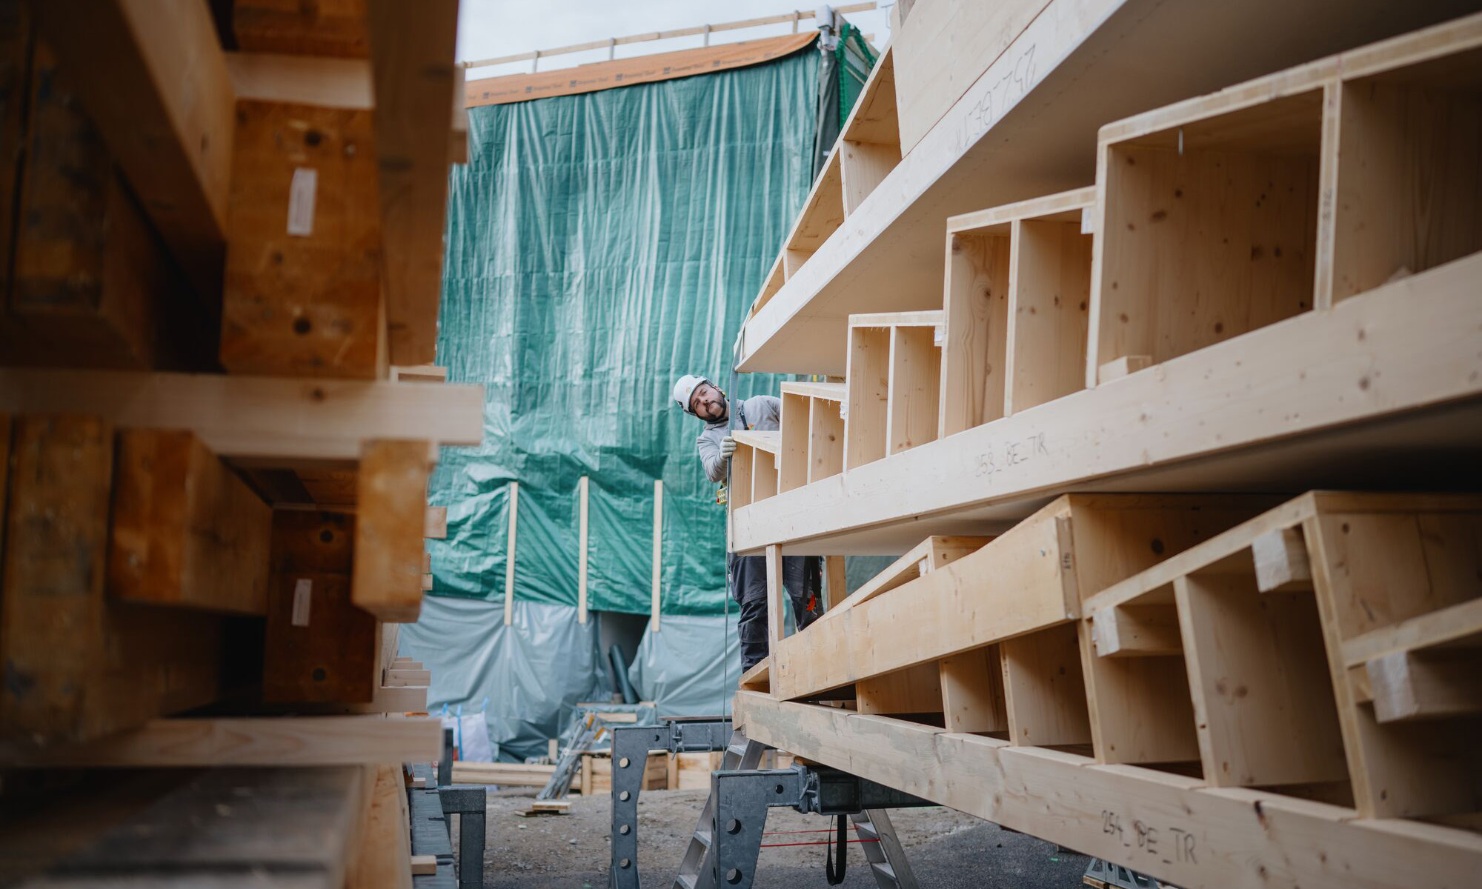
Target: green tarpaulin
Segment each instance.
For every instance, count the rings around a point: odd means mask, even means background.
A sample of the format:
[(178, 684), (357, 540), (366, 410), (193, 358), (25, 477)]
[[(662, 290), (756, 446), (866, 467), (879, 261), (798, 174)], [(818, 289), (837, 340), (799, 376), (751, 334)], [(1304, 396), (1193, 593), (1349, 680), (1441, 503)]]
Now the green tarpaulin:
[[(813, 48), (755, 67), (592, 93), (469, 110), (470, 162), (452, 173), (438, 356), (453, 381), (485, 385), (485, 443), (479, 448), (445, 449), (431, 486), (432, 503), (449, 506), (449, 537), (432, 543), (434, 594), (504, 599), (511, 482), (519, 482), (514, 590), (518, 600), (575, 606), (578, 595), (578, 482), (589, 476), (589, 604), (592, 609), (644, 613), (650, 610), (655, 479), (664, 482), (661, 576), (663, 612), (705, 616), (723, 611), (725, 514), (698, 464), (694, 442), (702, 424), (671, 405), (670, 388), (680, 373), (702, 373), (726, 387), (735, 336), (810, 186), (820, 54)], [(746, 374), (741, 395), (777, 392), (776, 378)]]

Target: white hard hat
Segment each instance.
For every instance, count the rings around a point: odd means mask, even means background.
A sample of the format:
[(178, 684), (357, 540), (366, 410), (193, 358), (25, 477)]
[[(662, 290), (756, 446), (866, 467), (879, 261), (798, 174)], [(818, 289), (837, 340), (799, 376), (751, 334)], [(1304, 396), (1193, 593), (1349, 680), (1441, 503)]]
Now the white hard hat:
[(694, 415), (690, 405), (691, 397), (696, 389), (702, 384), (708, 382), (704, 377), (686, 374), (675, 383), (673, 390), (673, 400), (687, 413)]

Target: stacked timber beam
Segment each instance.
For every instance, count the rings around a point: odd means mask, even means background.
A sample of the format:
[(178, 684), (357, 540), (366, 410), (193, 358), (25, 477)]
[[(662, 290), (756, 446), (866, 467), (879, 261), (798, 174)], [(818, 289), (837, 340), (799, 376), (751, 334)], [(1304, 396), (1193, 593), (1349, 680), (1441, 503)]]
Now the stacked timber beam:
[[(427, 480), (440, 448), (481, 441), (482, 390), (448, 383), (435, 355), (448, 166), (462, 155), (453, 46), (457, 1), (356, 0), (307, 6), (260, 0), (214, 5), (0, 0), (0, 155), (5, 279), (0, 297), (0, 768), (0, 882), (67, 881), (80, 872), (128, 881), (214, 882), (223, 873), (279, 874), (297, 886), (409, 886), (403, 762), (441, 756), (441, 725), (426, 716), (428, 672), (396, 655), (396, 623), (416, 620), (432, 571), (425, 540), (446, 535), (446, 510), (427, 506)], [(110, 770), (94, 794), (64, 792), (87, 768)], [(202, 827), (196, 814), (213, 810), (221, 822)], [(129, 839), (146, 833), (162, 840), (140, 848)]]
[[(1475, 283), (1482, 266), (1482, 15), (1456, 19), (1447, 3), (1423, 4), (1375, 29), (1351, 8), (1328, 7), (1325, 34), (1257, 80), (1208, 81), (1248, 66), (1227, 51), (1232, 35), (1289, 21), (1269, 3), (1231, 9), (1218, 38), (1193, 19), (1197, 4), (1106, 3), (1108, 18), (1077, 18), (1085, 4), (999, 4), (990, 10), (919, 0), (896, 32), (892, 69), (877, 70), (866, 94), (894, 76), (902, 159), (808, 256), (789, 241), (740, 338), (743, 370), (809, 372), (830, 382), (784, 384), (781, 430), (737, 435), (730, 547), (768, 557), (771, 657), (742, 677), (734, 714), (751, 738), (1183, 886), (1466, 886), (1482, 872), (1482, 545), (1482, 362), (1482, 306)], [(782, 636), (781, 556), (879, 554), (905, 555), (798, 634)], [(1119, 120), (1107, 118), (1139, 76), (1086, 89), (1096, 73), (1125, 72), (1173, 27), (1185, 42), (1154, 54), (1204, 57), (1147, 94), (1223, 89)], [(944, 59), (937, 37), (947, 28), (995, 43), (993, 56)], [(1339, 33), (1355, 40), (1334, 57), (1312, 50)], [(940, 212), (970, 193), (990, 196), (978, 206)], [(803, 214), (816, 214), (830, 185), (822, 180)], [(928, 252), (911, 239), (945, 230)]]

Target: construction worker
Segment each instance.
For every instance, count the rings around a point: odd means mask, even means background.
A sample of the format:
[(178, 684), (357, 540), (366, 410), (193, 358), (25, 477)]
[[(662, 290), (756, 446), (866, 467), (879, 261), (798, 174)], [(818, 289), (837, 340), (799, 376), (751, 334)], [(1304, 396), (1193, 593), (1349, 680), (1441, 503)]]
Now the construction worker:
[[(731, 404), (724, 393), (706, 378), (685, 374), (676, 383), (672, 392), (675, 403), (687, 413), (704, 421), (706, 425), (697, 439), (697, 447), (707, 478), (715, 482), (726, 480), (727, 462), (735, 451), (736, 443), (730, 433), (733, 423)], [(727, 571), (730, 594), (740, 607), (738, 630), (743, 672), (767, 657), (768, 651), (767, 589), (765, 557), (728, 554)], [(821, 567), (815, 557), (784, 557), (783, 562), (783, 585), (792, 600), (794, 614), (800, 629), (817, 617), (817, 602), (821, 581)], [(778, 430), (780, 418), (780, 399), (770, 396), (757, 396), (735, 403), (734, 428), (763, 431)]]

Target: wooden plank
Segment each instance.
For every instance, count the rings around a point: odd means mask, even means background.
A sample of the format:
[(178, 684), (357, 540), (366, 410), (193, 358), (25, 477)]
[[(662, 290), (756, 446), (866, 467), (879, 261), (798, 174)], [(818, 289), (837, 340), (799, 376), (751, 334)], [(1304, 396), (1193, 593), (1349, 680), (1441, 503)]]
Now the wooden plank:
[(282, 54), (271, 52), (227, 52), (225, 58), (236, 99), (267, 102), (367, 110), (375, 106), (368, 60)]
[(824, 590), (825, 602), (825, 614), (839, 605), (848, 597), (848, 585), (845, 559), (841, 556), (827, 556), (825, 560), (825, 586)]
[(366, 0), (376, 100), (375, 147), (379, 168), (380, 218), (384, 239), (385, 299), (390, 362), (399, 366), (434, 363), (443, 256), (443, 239), (453, 107), (457, 81), (453, 69), (459, 0), (431, 0), (410, 7), (395, 0)]
[(343, 58), (364, 58), (370, 55), (365, 0), (321, 0), (307, 5), (291, 0), (235, 0), (232, 9), (232, 30), (240, 47), (253, 52), (294, 54)]
[(1177, 611), (1172, 605), (1164, 604), (1118, 606), (1098, 612), (1092, 616), (1091, 631), (1095, 656), (1100, 657), (1152, 657), (1182, 654), (1183, 648)]
[[(1100, 382), (1093, 371), (1121, 357), (1149, 355), (1156, 364), (1312, 309), (1317, 229), (1317, 176), (1323, 97), (1318, 90), (1128, 141), (1104, 140), (1094, 267), (1088, 387)], [(1200, 263), (1179, 263), (1174, 256), (1201, 256)]]
[(1339, 655), (1348, 666), (1360, 666), (1376, 658), (1398, 651), (1417, 651), (1433, 648), (1460, 646), (1472, 647), (1482, 640), (1482, 599), (1474, 599), (1401, 621), (1390, 626), (1370, 631), (1354, 637), (1342, 643)]
[(1299, 594), (1258, 594), (1251, 578), (1226, 575), (1192, 576), (1174, 581), (1205, 777), (1214, 787), (1265, 786), (1347, 780), (1348, 773), (1332, 684), (1323, 669), (1322, 633), (1314, 600)]
[(460, 762), (453, 763), (453, 783), (458, 784), (492, 784), (502, 786), (518, 786), (543, 787), (548, 781), (555, 768), (555, 765), (538, 765), (499, 763)]
[(201, 4), (181, 4), (168, 15), (159, 15), (151, 4), (120, 0), (101, 3), (63, 0), (30, 5), (40, 34), (52, 47), (143, 207), (205, 305), (219, 285), (227, 225), (234, 125), (233, 91), (209, 8)]
[(940, 682), (946, 730), (957, 732), (986, 733), (993, 732), (1006, 733), (1009, 727), (1004, 697), (1003, 673), (998, 649), (993, 645), (944, 658), (940, 662)]
[(1475, 75), (1455, 71), (1431, 73), (1424, 64), (1407, 71), (1350, 81), (1339, 86), (1336, 188), (1332, 269), (1332, 302), (1381, 285), (1399, 274), (1420, 272), (1482, 249), (1482, 219), (1477, 198), (1482, 188), (1476, 165), (1469, 160), (1482, 146), (1482, 127), (1477, 126), (1482, 103), (1467, 85), (1475, 83)]
[(1011, 414), (1081, 390), (1083, 385), (1089, 314), (1092, 237), (1082, 233), (1078, 222), (1027, 219), (1012, 223), (1007, 329), (1005, 414)]
[(1002, 236), (958, 234), (949, 236), (947, 242), (941, 384), (941, 424), (938, 437), (943, 438), (1003, 417), (1005, 389), (1010, 266), (1012, 262), (1009, 239)]
[(427, 875), (435, 875), (437, 871), (437, 860), (436, 856), (430, 855), (412, 855), (410, 859), (411, 868), (410, 872), (412, 876)]
[(891, 359), (887, 401), (886, 454), (891, 455), (930, 442), (938, 436), (941, 350), (935, 346), (935, 328), (898, 326), (891, 329)]
[(1382, 724), (1404, 720), (1474, 715), (1482, 712), (1482, 675), (1475, 652), (1441, 652), (1425, 653), (1395, 652), (1369, 661), (1366, 666), (1371, 686), (1376, 719)]
[(751, 500), (755, 502), (774, 496), (778, 493), (779, 476), (776, 452), (753, 447), (751, 475)]
[(1170, 657), (1098, 657), (1086, 627), (1081, 625), (1082, 666), (1084, 670), (1093, 748), (1098, 763), (1184, 763), (1199, 767), (1200, 750), (1187, 674), (1182, 662)]
[(517, 543), (519, 488), (519, 481), (510, 481), (508, 488), (508, 514), (504, 596), (504, 626), (512, 626), (514, 622), (514, 609)]
[[(671, 52), (650, 54), (582, 65), (582, 77), (573, 80), (569, 69), (564, 69), (468, 80), (460, 95), (468, 108), (528, 101), (532, 99), (597, 92), (615, 87), (655, 82), (756, 65), (790, 54), (810, 45), (817, 37), (812, 33), (800, 33)], [(605, 48), (608, 42), (602, 41), (597, 48)], [(523, 58), (534, 58), (526, 53)]]
[(118, 434), (107, 579), (107, 594), (124, 601), (257, 615), (268, 614), (272, 510), (190, 432), (134, 429)]
[(857, 711), (861, 713), (892, 714), (930, 714), (943, 712), (943, 691), (938, 663), (929, 662), (898, 671), (860, 680), (856, 685)]
[[(340, 702), (365, 704), (377, 700), (381, 684), (376, 649), (381, 635), (375, 617), (351, 603), (356, 517), (350, 514), (301, 511), (276, 511), (273, 516), (272, 588), (264, 643), (263, 700), (276, 703)], [(397, 711), (421, 707), (395, 707)]]
[(428, 539), (445, 539), (447, 535), (447, 514), (448, 510), (446, 506), (429, 506), (425, 508), (423, 527), (423, 538)]
[(430, 443), (424, 440), (373, 440), (365, 443), (358, 478), (358, 503), (355, 527), (354, 567), (351, 602), (385, 622), (413, 622), (419, 616), (422, 601), (421, 568), (424, 545), (427, 486), (431, 465), (428, 458)]
[(844, 212), (846, 216), (855, 212), (865, 200), (900, 162), (901, 156), (898, 144), (881, 144), (844, 140), (841, 144), (841, 187)]
[(579, 544), (578, 567), (578, 623), (585, 625), (588, 619), (588, 574), (589, 478), (584, 475), (579, 479), (578, 495), (579, 525), (578, 534)]
[(379, 375), (382, 233), (379, 216), (372, 111), (242, 100), (238, 102), (220, 359), (229, 371), (243, 374), (374, 379)]
[(385, 682), (386, 687), (416, 687), (427, 686), (431, 679), (430, 670), (396, 669), (386, 671)]
[(398, 367), (391, 367), (391, 379), (404, 382), (443, 383), (447, 382), (448, 368), (429, 364), (425, 365)]
[(119, 427), (181, 428), (193, 430), (207, 447), (223, 458), (282, 465), (314, 460), (357, 461), (365, 439), (418, 436), (440, 444), (476, 444), (482, 440), (482, 386), (407, 387), (394, 384), (351, 381), (244, 378), (220, 375), (148, 374), (0, 369), (0, 410), (16, 413), (53, 411), (99, 415)]
[(844, 464), (845, 422), (838, 402), (813, 397), (810, 402), (807, 455), (807, 479), (809, 483), (842, 473)]
[(90, 743), (26, 751), (6, 750), (6, 764), (28, 768), (40, 767), (169, 768), (212, 766), (315, 766), (432, 760), (441, 754), (441, 722), (431, 718), (388, 718), (376, 716), (326, 716), (318, 717), (285, 717), (190, 719), (156, 719), (139, 728)]
[(1251, 543), (1257, 587), (1261, 592), (1308, 590), (1312, 589), (1312, 574), (1305, 543), (1299, 526), (1269, 532), (1256, 537)]
[(773, 546), (766, 550), (767, 611), (769, 651), (775, 653), (785, 634), (784, 609), (783, 600), (784, 592), (782, 559), (780, 548)]
[(737, 692), (734, 721), (753, 739), (991, 821), (1114, 862), (1175, 885), (1205, 888), (1260, 885), (1250, 862), (1285, 862), (1282, 881), (1305, 886), (1361, 889), (1413, 885), (1419, 878), (1432, 885), (1468, 885), (1482, 861), (1482, 840), (1474, 834), (1416, 822), (1354, 820), (1352, 809), (1300, 800), (1267, 791), (1207, 787), (1199, 780), (1134, 766), (1097, 764), (1088, 757), (1036, 748), (1010, 747), (1007, 742), (822, 706), (781, 702), (755, 692)]
[(374, 889), (410, 889), (412, 883), (408, 801), (400, 763), (379, 763), (362, 767), (366, 799), (362, 809), (360, 853), (347, 860), (346, 885)]
[(793, 229), (785, 243), (788, 251), (809, 254), (818, 249), (842, 225), (845, 213), (843, 201), (839, 151), (836, 146), (817, 176)]
[(845, 420), (845, 471), (850, 471), (880, 459), (886, 455), (886, 436), (888, 429), (888, 402), (891, 359), (890, 333), (888, 329), (852, 326), (849, 330), (849, 361), (847, 374), (848, 398), (848, 414)]
[(893, 39), (897, 52), (895, 78), (899, 99), (900, 137), (903, 150), (909, 152), (1045, 7), (1049, 0), (1020, 0), (983, 7), (959, 7), (954, 4), (924, 4), (912, 10)]
[(1017, 746), (1072, 745), (1090, 743), (1092, 739), (1076, 624), (1064, 625), (1006, 640), (999, 647), (1003, 667), (1004, 695), (1010, 742)]
[(811, 421), (810, 415), (812, 399), (805, 396), (783, 391), (780, 397), (781, 404), (779, 425), (778, 480), (778, 493), (807, 485), (810, 466), (809, 452)]
[(652, 536), (652, 561), (650, 629), (655, 632), (661, 631), (663, 548), (663, 479), (655, 479), (654, 486)]

